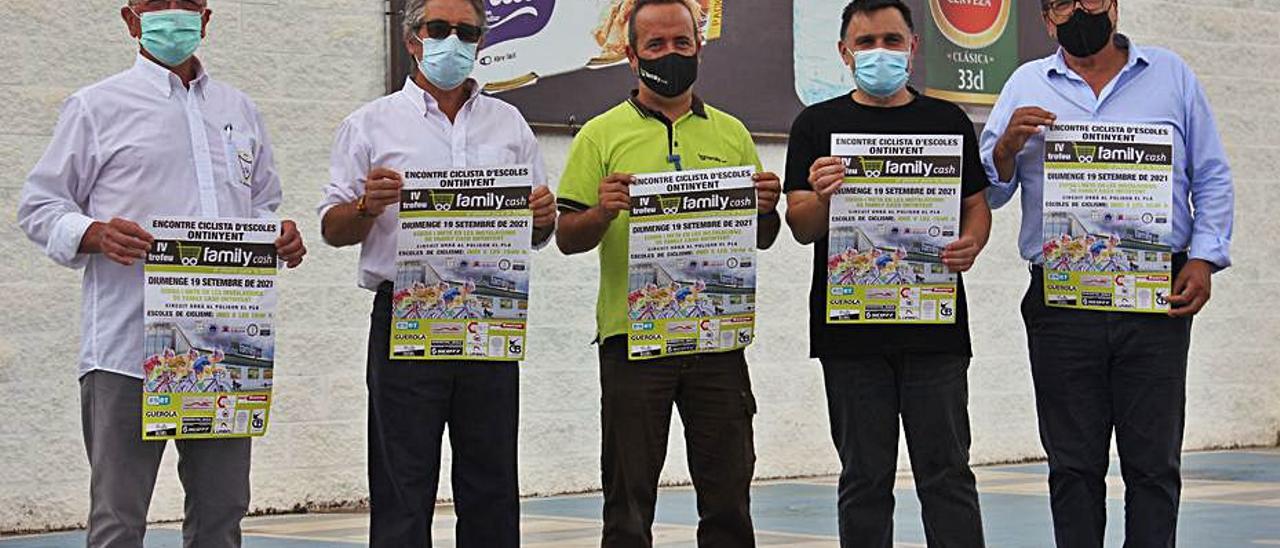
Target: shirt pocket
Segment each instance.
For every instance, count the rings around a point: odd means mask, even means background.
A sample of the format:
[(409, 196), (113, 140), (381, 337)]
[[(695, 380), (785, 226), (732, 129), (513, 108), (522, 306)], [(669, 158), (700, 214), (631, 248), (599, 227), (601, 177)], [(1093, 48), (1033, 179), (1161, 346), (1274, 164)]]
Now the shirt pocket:
[(252, 209), (252, 192), (253, 176), (257, 159), (257, 139), (254, 134), (237, 130), (228, 124), (221, 132), (222, 158), (225, 176), (221, 182), (227, 197), (233, 204), (232, 210), (222, 211), (224, 215), (248, 216)]
[(227, 177), (227, 182), (236, 188), (250, 189), (252, 185), (254, 170), (256, 166), (257, 139), (255, 135), (237, 130), (228, 125), (222, 132), (223, 155)]

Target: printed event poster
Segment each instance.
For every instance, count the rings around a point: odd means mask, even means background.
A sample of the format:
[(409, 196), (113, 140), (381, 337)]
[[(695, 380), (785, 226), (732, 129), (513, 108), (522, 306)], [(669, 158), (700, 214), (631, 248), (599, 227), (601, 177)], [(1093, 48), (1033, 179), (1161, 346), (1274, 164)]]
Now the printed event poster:
[(258, 436), (265, 434), (269, 417), (274, 368), (277, 255), (274, 243), (280, 231), (276, 220), (158, 217), (150, 219), (146, 228), (156, 238), (145, 259), (145, 342), (142, 436), (145, 440), (218, 438)]
[(528, 201), (532, 187), (531, 165), (501, 167), (406, 170), (400, 205), (396, 279), (394, 283), (390, 359), (440, 360), (451, 359), (514, 361), (524, 359), (533, 214)]
[(927, 0), (929, 19), (925, 32), (925, 94), (954, 102), (990, 105), (994, 104), (1005, 83), (1019, 65), (1018, 14), (1015, 0)]
[(833, 324), (884, 323), (907, 324), (944, 324), (956, 322), (957, 277), (942, 264), (941, 251), (959, 236), (961, 179), (963, 162), (962, 135), (901, 135), (833, 134), (831, 152), (845, 161), (845, 181), (830, 201), (828, 260), (827, 322)]
[(1059, 122), (1045, 132), (1045, 158), (1043, 248), (1046, 305), (1094, 310), (1158, 313), (1168, 312), (1172, 278), (1171, 220), (1172, 216), (1173, 130), (1169, 125)]
[(748, 346), (753, 341), (755, 312), (757, 204), (753, 180), (754, 166), (637, 175), (630, 187), (631, 208), (629, 229), (628, 350), (630, 359), (639, 360), (675, 355), (731, 351)]
[[(626, 61), (627, 31), (629, 18), (636, 0), (488, 0), (487, 5), (488, 31), (478, 57), (474, 77), (486, 85), (486, 91), (497, 92), (536, 83), (538, 78), (589, 68), (612, 66)], [(707, 40), (719, 38), (722, 26), (723, 0), (691, 0), (692, 6), (698, 10), (703, 36)]]

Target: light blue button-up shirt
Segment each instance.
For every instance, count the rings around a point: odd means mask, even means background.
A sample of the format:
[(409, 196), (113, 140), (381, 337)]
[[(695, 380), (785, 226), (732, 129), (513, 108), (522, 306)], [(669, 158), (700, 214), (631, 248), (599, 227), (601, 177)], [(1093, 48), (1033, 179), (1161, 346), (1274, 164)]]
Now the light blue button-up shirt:
[(1222, 269), (1230, 265), (1229, 249), (1233, 226), (1234, 198), (1231, 172), (1206, 95), (1192, 71), (1176, 54), (1161, 48), (1141, 47), (1120, 36), (1118, 42), (1128, 44), (1128, 63), (1097, 96), (1085, 80), (1067, 66), (1061, 50), (1054, 55), (1024, 64), (1008, 79), (981, 135), (981, 156), (992, 185), (986, 192), (992, 209), (1006, 205), (1021, 186), (1022, 225), (1018, 243), (1022, 257), (1037, 264), (1042, 261), (1042, 223), (1044, 164), (1044, 133), (1031, 138), (1016, 159), (1016, 171), (1010, 181), (999, 181), (992, 152), (1016, 108), (1037, 106), (1055, 114), (1059, 122), (1078, 121), (1167, 124), (1174, 128), (1173, 207), (1171, 243), (1175, 252), (1187, 251), (1191, 259), (1204, 259)]

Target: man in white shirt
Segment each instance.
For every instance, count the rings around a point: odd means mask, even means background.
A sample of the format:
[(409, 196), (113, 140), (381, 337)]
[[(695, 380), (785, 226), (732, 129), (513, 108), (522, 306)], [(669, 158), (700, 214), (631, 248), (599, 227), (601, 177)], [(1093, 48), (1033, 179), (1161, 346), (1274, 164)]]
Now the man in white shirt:
[[(254, 104), (243, 93), (210, 78), (194, 54), (211, 15), (206, 0), (131, 0), (120, 11), (131, 35), (140, 41), (139, 53), (132, 68), (74, 93), (64, 104), (49, 147), (26, 180), (17, 215), (22, 228), (57, 264), (85, 270), (82, 297), (82, 342), (79, 360), (83, 432), (91, 469), (90, 506), (87, 544), (92, 547), (142, 546), (148, 507), (165, 444), (141, 439), (144, 331), (143, 258), (153, 239), (141, 226), (149, 216), (271, 218), (281, 201), (281, 187), (262, 120)], [(183, 533), (186, 546), (239, 546), (241, 520), (249, 504), (250, 439), (177, 441), (180, 460), (178, 471), (186, 493)], [(298, 265), (306, 252), (294, 222), (285, 220), (275, 247), (290, 268)]]
[(331, 179), (319, 208), (325, 241), (334, 246), (361, 245), (358, 285), (375, 292), (367, 359), (369, 399), (369, 470), (372, 546), (430, 546), (431, 522), (437, 491), (443, 430), (448, 423), (453, 456), (453, 492), (457, 517), (457, 546), (506, 547), (519, 544), (519, 512), (516, 461), (518, 413), (518, 370), (515, 362), (389, 360), (391, 297), (396, 276), (397, 212), (404, 170), (531, 164), (535, 187), (528, 201), (533, 212), (533, 244), (541, 246), (551, 237), (556, 222), (555, 198), (545, 184), (545, 170), (535, 137), (516, 107), (480, 93), (480, 86), (469, 77), (486, 22), (484, 0), (409, 0), (405, 7), (405, 46), (418, 63), (401, 91), (373, 101), (349, 116), (338, 130), (331, 158)]

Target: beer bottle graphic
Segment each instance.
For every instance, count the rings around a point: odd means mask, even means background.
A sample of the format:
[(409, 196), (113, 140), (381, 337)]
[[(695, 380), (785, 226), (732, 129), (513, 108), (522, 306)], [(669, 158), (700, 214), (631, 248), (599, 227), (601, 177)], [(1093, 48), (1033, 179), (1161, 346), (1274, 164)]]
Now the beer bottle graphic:
[(1016, 0), (928, 0), (930, 22), (926, 25), (925, 86), (925, 94), (954, 102), (984, 105), (993, 105), (1001, 89), (1018, 65), (1019, 61)]

